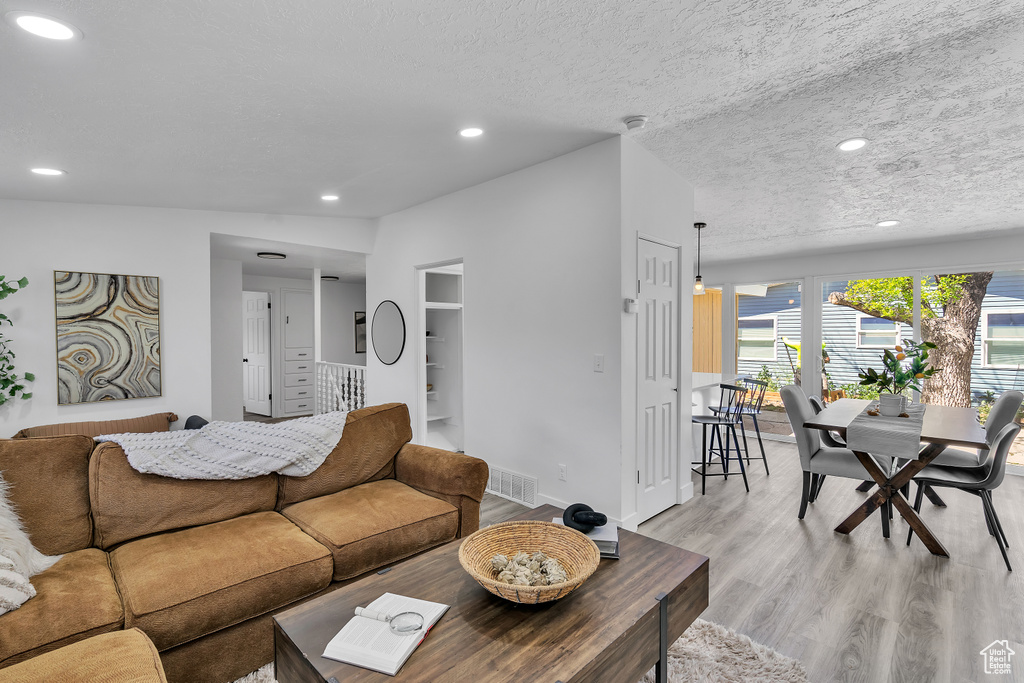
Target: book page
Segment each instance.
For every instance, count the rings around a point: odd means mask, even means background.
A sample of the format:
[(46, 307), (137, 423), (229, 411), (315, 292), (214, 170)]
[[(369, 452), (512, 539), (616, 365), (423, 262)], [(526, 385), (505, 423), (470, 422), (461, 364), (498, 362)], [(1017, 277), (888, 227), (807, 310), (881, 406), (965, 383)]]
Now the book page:
[(440, 618), (450, 606), (386, 593), (366, 607), (393, 616), (403, 612), (416, 612), (423, 616), (424, 626), (420, 631), (406, 635), (397, 635), (392, 633), (387, 623), (366, 617), (353, 615), (341, 630), (326, 646), (323, 656), (388, 673), (392, 675), (423, 639), (426, 633)]

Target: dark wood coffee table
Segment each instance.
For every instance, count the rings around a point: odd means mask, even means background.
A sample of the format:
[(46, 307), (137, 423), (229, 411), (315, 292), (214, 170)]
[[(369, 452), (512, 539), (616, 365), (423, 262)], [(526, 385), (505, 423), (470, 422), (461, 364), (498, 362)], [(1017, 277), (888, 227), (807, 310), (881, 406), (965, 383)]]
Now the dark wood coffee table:
[[(595, 681), (632, 683), (656, 664), (665, 682), (666, 649), (709, 604), (709, 558), (624, 530), (620, 532), (620, 560), (602, 560), (597, 571), (577, 590), (561, 600), (540, 605), (518, 605), (494, 596), (478, 585), (462, 568), (458, 560), (459, 540), (399, 563), (384, 575), (373, 574), (275, 616), (275, 661), (279, 683), (323, 683), (333, 677), (342, 683), (370, 681), (490, 682), (516, 681), (577, 683)], [(395, 677), (320, 657), (327, 643), (353, 615), (356, 606), (364, 606), (386, 591), (452, 605)], [(562, 512), (553, 506), (541, 506), (515, 519), (549, 520)]]

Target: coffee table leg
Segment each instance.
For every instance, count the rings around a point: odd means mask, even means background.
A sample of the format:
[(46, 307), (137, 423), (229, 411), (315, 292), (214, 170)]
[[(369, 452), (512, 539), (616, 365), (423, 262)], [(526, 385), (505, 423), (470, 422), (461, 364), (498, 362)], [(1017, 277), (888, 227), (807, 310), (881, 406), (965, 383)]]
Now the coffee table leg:
[(662, 592), (655, 597), (659, 601), (660, 625), (659, 660), (656, 666), (655, 675), (655, 683), (669, 683), (668, 672), (668, 597), (666, 593)]

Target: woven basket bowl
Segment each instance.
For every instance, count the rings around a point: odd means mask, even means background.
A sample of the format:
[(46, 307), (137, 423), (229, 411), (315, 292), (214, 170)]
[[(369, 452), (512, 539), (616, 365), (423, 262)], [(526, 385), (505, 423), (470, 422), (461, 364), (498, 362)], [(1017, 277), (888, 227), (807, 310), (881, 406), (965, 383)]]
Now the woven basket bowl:
[[(581, 585), (597, 568), (600, 558), (599, 550), (592, 540), (576, 530), (549, 522), (537, 521), (511, 521), (497, 524), (478, 530), (463, 541), (459, 551), (459, 560), (465, 570), (484, 588), (495, 595), (514, 602), (531, 604), (553, 601), (566, 596)], [(548, 586), (521, 586), (506, 584), (496, 580), (496, 574), (491, 565), (491, 558), (498, 553), (510, 558), (518, 552), (534, 553), (539, 551), (557, 560), (566, 571), (568, 581)]]

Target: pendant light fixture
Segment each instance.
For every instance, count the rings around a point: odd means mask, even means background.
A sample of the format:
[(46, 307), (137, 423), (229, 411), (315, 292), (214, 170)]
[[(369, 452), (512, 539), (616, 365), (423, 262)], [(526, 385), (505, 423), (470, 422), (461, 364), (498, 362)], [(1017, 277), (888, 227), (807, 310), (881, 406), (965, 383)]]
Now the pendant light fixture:
[(700, 272), (700, 231), (706, 227), (706, 223), (698, 222), (694, 224), (694, 228), (698, 231), (697, 250), (697, 273), (694, 281), (693, 290), (694, 295), (705, 295), (705, 289)]

